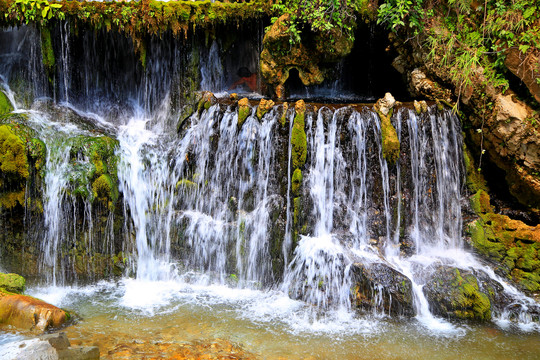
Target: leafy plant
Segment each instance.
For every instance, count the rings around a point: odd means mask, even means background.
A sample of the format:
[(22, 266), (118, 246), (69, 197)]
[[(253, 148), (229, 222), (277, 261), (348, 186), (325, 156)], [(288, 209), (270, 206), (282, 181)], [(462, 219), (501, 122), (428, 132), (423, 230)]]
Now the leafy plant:
[(10, 7), (9, 12), (5, 14), (6, 19), (11, 14), (15, 14), (16, 20), (24, 20), (27, 25), (30, 22), (37, 21), (45, 23), (54, 16), (60, 19), (65, 19), (65, 14), (61, 11), (62, 5), (54, 2), (51, 3), (46, 0), (16, 0)]

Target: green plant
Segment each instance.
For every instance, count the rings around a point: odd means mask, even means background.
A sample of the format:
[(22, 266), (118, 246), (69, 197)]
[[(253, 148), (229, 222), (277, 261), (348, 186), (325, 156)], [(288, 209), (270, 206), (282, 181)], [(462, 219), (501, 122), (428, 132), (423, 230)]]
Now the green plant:
[(62, 5), (57, 3), (51, 3), (46, 0), (15, 0), (10, 7), (9, 12), (4, 15), (7, 19), (11, 13), (14, 13), (17, 20), (24, 20), (27, 25), (30, 22), (37, 21), (45, 23), (54, 16), (60, 19), (65, 19), (65, 14), (61, 11)]

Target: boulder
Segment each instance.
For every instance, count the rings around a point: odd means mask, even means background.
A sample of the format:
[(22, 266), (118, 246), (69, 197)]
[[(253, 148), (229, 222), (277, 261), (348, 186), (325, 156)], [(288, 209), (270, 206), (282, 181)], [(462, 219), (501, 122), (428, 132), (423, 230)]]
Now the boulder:
[(378, 263), (364, 264), (356, 263), (351, 266), (351, 271), (353, 278), (353, 301), (357, 307), (365, 311), (382, 311), (387, 314), (396, 315), (414, 316), (415, 313), (413, 303), (412, 283), (406, 276), (384, 263)]
[(11, 293), (0, 289), (0, 324), (11, 325), (21, 329), (39, 332), (43, 332), (50, 328), (58, 328), (67, 322), (70, 317), (69, 313), (55, 306), (38, 299), (25, 295)]
[(0, 350), (0, 359), (27, 360), (96, 360), (100, 358), (100, 353), (98, 347), (94, 346), (90, 347), (71, 347), (70, 343), (65, 333), (59, 333), (46, 335), (33, 339), (3, 344)]
[(434, 270), (428, 278), (422, 290), (429, 303), (430, 311), (435, 314), (450, 319), (464, 319), (482, 321), (490, 320), (492, 307), (490, 299), (488, 295), (489, 291), (493, 291), (492, 287), (488, 287), (480, 286), (475, 272), (448, 266), (442, 265), (434, 269)]

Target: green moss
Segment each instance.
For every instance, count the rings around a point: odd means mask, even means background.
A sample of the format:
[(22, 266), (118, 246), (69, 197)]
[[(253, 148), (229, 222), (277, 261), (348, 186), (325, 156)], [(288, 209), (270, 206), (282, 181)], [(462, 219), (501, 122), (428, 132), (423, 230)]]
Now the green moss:
[(13, 293), (17, 293), (20, 294), (24, 292), (25, 288), (26, 280), (21, 276), (13, 273), (9, 274), (0, 273), (0, 289)]
[(292, 192), (293, 196), (298, 196), (300, 192), (299, 191), (302, 184), (303, 179), (302, 172), (299, 168), (295, 169), (292, 176), (291, 187)]
[(0, 171), (6, 174), (15, 175), (25, 179), (29, 176), (29, 169), (28, 160), (26, 154), (25, 144), (22, 139), (13, 132), (11, 130), (7, 125), (0, 125)]
[(307, 157), (307, 140), (305, 130), (305, 105), (303, 100), (299, 100), (294, 107), (296, 112), (294, 120), (291, 134), (292, 158), (292, 165), (293, 169), (301, 169), (305, 164)]
[(52, 43), (50, 31), (47, 27), (43, 26), (40, 30), (41, 30), (41, 45), (42, 59), (45, 70), (47, 73), (49, 81), (52, 85), (54, 82), (55, 64), (55, 58), (54, 51)]
[(70, 139), (71, 148), (70, 153), (71, 161), (68, 175), (72, 195), (90, 201), (98, 200), (107, 204), (109, 209), (113, 209), (119, 197), (117, 169), (118, 158), (115, 151), (118, 146), (118, 141), (109, 137), (103, 136), (94, 137), (81, 135)]
[(251, 112), (251, 108), (250, 107), (248, 98), (244, 98), (238, 101), (238, 116), (237, 123), (239, 128), (241, 128), (243, 124)]
[(482, 174), (475, 165), (474, 161), (470, 152), (464, 143), (463, 148), (463, 155), (467, 176), (466, 181), (467, 187), (471, 192), (476, 193), (480, 190), (487, 191), (489, 190), (486, 182)]
[(493, 208), (491, 206), (490, 202), (490, 198), (486, 191), (480, 189), (472, 196), (470, 200), (471, 206), (474, 212), (479, 215), (484, 213), (493, 212)]
[(392, 165), (398, 160), (400, 153), (400, 144), (398, 136), (396, 130), (392, 124), (391, 120), (393, 109), (386, 115), (385, 115), (379, 111), (377, 111), (381, 121), (381, 135), (382, 141), (383, 155), (387, 162)]
[(101, 174), (92, 184), (92, 190), (94, 199), (96, 199), (105, 203), (112, 209), (117, 200), (119, 195), (117, 183), (112, 180), (110, 175), (106, 174)]
[(176, 184), (176, 188), (177, 190), (181, 189), (183, 192), (188, 193), (195, 191), (199, 188), (198, 187), (197, 183), (194, 182), (187, 179), (180, 179)]
[(282, 105), (282, 113), (279, 121), (282, 126), (285, 126), (287, 121), (287, 120), (288, 103), (285, 101)]
[(13, 111), (13, 107), (11, 103), (6, 94), (2, 91), (0, 91), (0, 115)]
[(486, 321), (491, 319), (491, 304), (488, 296), (480, 291), (476, 278), (471, 275), (466, 275), (464, 279), (457, 268), (455, 271), (455, 278), (452, 285), (457, 289), (452, 305), (457, 309), (454, 312), (458, 318)]

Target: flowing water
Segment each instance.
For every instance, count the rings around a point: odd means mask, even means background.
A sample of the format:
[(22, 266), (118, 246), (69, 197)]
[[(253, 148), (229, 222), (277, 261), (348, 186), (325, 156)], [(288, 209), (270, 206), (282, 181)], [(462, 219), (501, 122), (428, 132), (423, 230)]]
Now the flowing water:
[[(75, 342), (101, 345), (103, 358), (114, 358), (125, 350), (135, 357), (169, 355), (181, 344), (199, 339), (226, 338), (265, 358), (317, 359), (400, 358), (535, 358), (539, 356), (538, 320), (532, 315), (539, 305), (506, 283), (463, 246), (461, 207), (463, 192), (462, 140), (459, 120), (449, 111), (440, 111), (433, 107), (421, 116), (404, 106), (396, 110), (393, 120), (402, 145), (399, 163), (388, 165), (382, 153), (380, 120), (370, 106), (312, 107), (306, 114), (307, 160), (299, 193), (293, 196), (291, 135), (295, 111), (276, 106), (259, 120), (254, 109), (240, 128), (235, 106), (225, 101), (196, 111), (177, 128), (179, 109), (172, 105), (174, 80), (162, 75), (179, 64), (183, 47), (152, 44), (146, 70), (131, 69), (138, 82), (102, 84), (108, 71), (92, 73), (93, 59), (87, 58), (76, 76), (70, 30), (64, 23), (57, 29), (63, 40), (59, 51), (58, 105), (24, 104), (7, 84), (12, 68), (2, 65), (2, 87), (47, 146), (46, 174), (43, 179), (44, 225), (40, 235), (42, 284), (31, 287), (29, 293), (76, 312), (82, 320), (65, 330)], [(447, 321), (432, 315), (423, 288), (430, 275), (438, 265), (480, 270), (501, 284), (512, 306), (493, 310), (494, 323), (479, 325)], [(106, 136), (117, 138), (118, 174), (122, 219), (120, 237), (113, 228), (118, 212), (107, 214), (101, 236), (94, 236), (98, 221), (94, 202), (77, 200), (69, 184), (71, 162), (87, 163), (91, 160), (70, 155), (76, 136)], [(385, 304), (383, 284), (374, 289), (376, 305), (368, 312), (357, 312), (350, 292), (354, 285), (353, 268), (358, 265), (382, 264), (405, 275), (412, 282), (414, 313), (413, 319), (385, 312), (392, 304)], [(73, 284), (70, 276), (77, 264), (74, 259), (60, 256), (60, 250), (80, 243), (81, 237), (89, 250), (113, 256), (116, 242), (121, 244), (127, 266), (120, 277), (87, 285)], [(218, 42), (214, 40), (200, 62), (204, 89), (222, 90), (225, 75)], [(21, 29), (8, 36), (9, 44), (29, 42), (32, 55), (37, 47), (35, 29)], [(42, 84), (43, 72), (33, 59), (28, 67), (36, 74), (33, 94), (47, 96)], [(83, 35), (88, 47), (100, 47), (95, 38)], [(2, 58), (18, 52), (12, 45)], [(0, 342), (11, 341), (12, 335), (1, 336)]]

